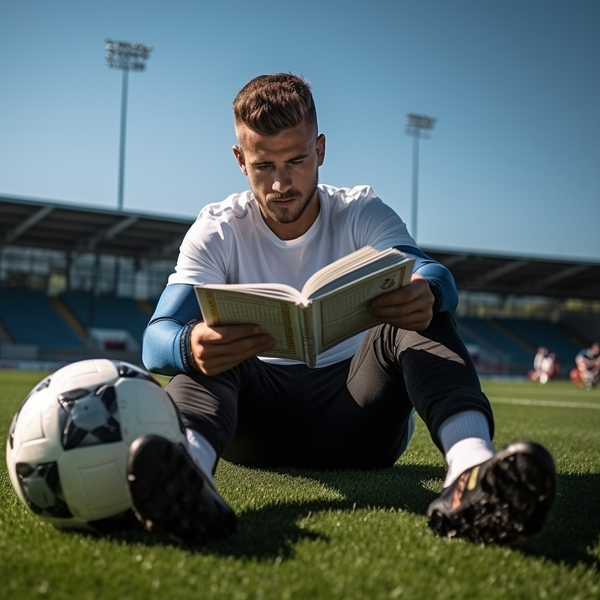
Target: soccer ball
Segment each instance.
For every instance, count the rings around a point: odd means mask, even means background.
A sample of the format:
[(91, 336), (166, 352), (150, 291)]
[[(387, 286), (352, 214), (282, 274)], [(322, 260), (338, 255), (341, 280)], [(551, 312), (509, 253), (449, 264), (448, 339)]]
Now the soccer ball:
[(58, 370), (40, 382), (27, 396), (13, 420), (7, 442), (7, 463), (11, 481), (20, 499), (37, 515), (59, 528), (101, 530), (103, 526), (126, 515), (130, 506), (126, 484), (126, 464), (130, 445), (137, 437), (147, 434), (156, 434), (175, 442), (185, 442), (184, 428), (172, 400), (157, 381), (147, 372), (131, 364), (107, 359), (91, 359), (73, 363)]

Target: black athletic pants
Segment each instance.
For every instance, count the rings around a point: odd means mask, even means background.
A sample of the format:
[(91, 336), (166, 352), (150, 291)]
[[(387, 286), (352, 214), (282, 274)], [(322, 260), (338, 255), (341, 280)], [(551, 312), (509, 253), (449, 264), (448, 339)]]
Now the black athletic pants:
[(218, 456), (242, 465), (263, 467), (290, 466), (313, 468), (366, 468), (392, 466), (405, 446), (409, 421), (413, 407), (425, 422), (435, 443), (439, 446), (437, 430), (444, 421), (456, 413), (469, 410), (479, 411), (487, 417), (493, 436), (493, 416), (489, 402), (483, 393), (470, 356), (458, 334), (452, 317), (447, 313), (436, 314), (427, 330), (415, 332), (382, 325), (369, 330), (354, 357), (325, 368), (311, 369), (304, 365), (279, 366), (252, 358), (217, 376), (209, 377), (201, 373), (176, 375), (166, 388), (182, 414), (185, 425), (206, 437), (214, 447)]

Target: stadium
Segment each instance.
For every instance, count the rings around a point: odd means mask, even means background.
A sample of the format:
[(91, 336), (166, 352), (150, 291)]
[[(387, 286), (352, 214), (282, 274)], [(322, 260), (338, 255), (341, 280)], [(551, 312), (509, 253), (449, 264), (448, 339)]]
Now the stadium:
[[(71, 361), (94, 357), (118, 359), (141, 365), (141, 345), (143, 332), (176, 261), (179, 244), (193, 220), (188, 218), (88, 207), (12, 197), (0, 197), (0, 369), (56, 368)], [(510, 256), (423, 247), (425, 252), (452, 270), (461, 297), (456, 322), (482, 377), (524, 377), (530, 368), (537, 348), (544, 345), (559, 358), (559, 376), (567, 379), (578, 351), (600, 338), (600, 262)]]
[[(486, 2), (264, 2), (257, 6), (242, 2), (33, 2), (4, 2), (0, 28), (0, 437), (6, 455), (0, 468), (0, 592), (2, 598), (84, 600), (600, 600), (600, 386), (571, 380), (576, 354), (600, 340), (600, 223), (599, 2), (586, 2)], [(348, 425), (350, 416), (378, 415), (373, 401), (358, 408), (353, 390), (346, 415), (332, 410), (326, 428), (312, 409), (312, 400), (330, 405), (328, 372), (307, 399), (308, 369), (280, 397), (291, 408), (280, 418), (259, 391), (257, 410), (248, 410), (247, 393), (228, 423), (257, 447), (281, 430), (283, 444), (270, 450), (279, 464), (240, 463), (226, 451), (214, 468), (215, 496), (191, 468), (179, 412), (173, 407), (178, 381), (140, 369), (143, 335), (177, 259), (181, 242), (202, 206), (249, 187), (241, 162), (231, 103), (250, 77), (281, 72), (300, 74), (311, 83), (327, 150), (320, 181), (340, 187), (367, 184), (405, 221), (422, 250), (448, 268), (456, 280), (460, 303), (453, 317), (469, 351), (494, 416), (493, 448), (505, 457), (491, 471), (482, 465), (471, 428), (458, 454), (476, 466), (469, 476), (429, 428), (432, 422), (419, 397), (469, 399), (424, 353), (432, 346), (414, 345), (420, 367), (400, 373), (388, 387), (388, 407), (397, 412), (398, 382), (415, 392), (414, 432), (404, 452), (380, 468), (360, 468), (352, 456), (375, 448), (398, 421), (388, 412), (369, 433)], [(479, 519), (440, 520), (441, 496), (449, 509), (464, 491), (512, 537), (482, 537)], [(528, 531), (520, 517), (523, 495), (508, 497), (492, 480), (500, 477), (505, 491), (538, 489), (552, 505)], [(205, 525), (229, 533), (233, 524), (226, 509), (208, 520), (180, 499), (206, 509), (201, 493), (222, 499), (237, 519), (236, 530), (220, 540), (196, 537)], [(143, 487), (192, 532), (171, 529), (151, 531)], [(542, 346), (559, 358), (557, 377), (533, 377)], [(324, 447), (350, 459), (344, 469), (304, 460)], [(521, 441), (539, 442), (551, 454), (557, 473), (554, 481), (547, 452), (543, 462), (520, 461), (535, 446)], [(380, 396), (375, 370), (353, 386), (371, 397)], [(290, 461), (280, 449), (289, 445), (301, 462)], [(468, 368), (470, 385), (478, 397), (477, 379)], [(291, 258), (283, 275), (296, 279)], [(357, 218), (357, 229), (367, 229), (369, 218)], [(246, 251), (247, 273), (257, 264)], [(146, 469), (130, 469), (141, 455)], [(168, 441), (146, 444), (148, 434)], [(244, 411), (257, 415), (246, 428)], [(211, 444), (200, 463), (211, 463)]]

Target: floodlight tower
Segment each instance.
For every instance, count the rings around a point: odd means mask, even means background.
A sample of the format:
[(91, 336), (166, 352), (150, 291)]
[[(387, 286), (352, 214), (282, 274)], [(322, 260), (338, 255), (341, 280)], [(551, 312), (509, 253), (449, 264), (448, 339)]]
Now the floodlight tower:
[(428, 139), (427, 131), (431, 131), (435, 124), (437, 118), (411, 113), (406, 114), (406, 134), (413, 137), (413, 160), (412, 183), (411, 233), (416, 242), (417, 236), (417, 216), (418, 194), (418, 178), (419, 156), (419, 139), (422, 138)]
[(118, 192), (118, 209), (122, 210), (123, 206), (124, 171), (125, 151), (126, 116), (127, 110), (128, 75), (129, 70), (137, 71), (141, 71), (145, 70), (145, 62), (148, 58), (151, 50), (153, 49), (151, 45), (139, 43), (133, 43), (111, 39), (106, 39), (106, 67), (120, 69), (123, 71), (122, 80), (120, 143), (119, 175)]

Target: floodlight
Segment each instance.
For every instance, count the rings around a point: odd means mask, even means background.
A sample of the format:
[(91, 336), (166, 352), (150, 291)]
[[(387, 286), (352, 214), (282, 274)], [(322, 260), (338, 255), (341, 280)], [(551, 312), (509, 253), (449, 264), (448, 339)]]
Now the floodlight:
[(120, 69), (141, 71), (145, 69), (145, 60), (147, 60), (153, 47), (150, 45), (139, 43), (134, 43), (110, 39), (107, 39), (105, 47), (106, 51), (106, 55), (107, 67)]
[(145, 62), (153, 48), (151, 45), (123, 41), (111, 39), (105, 39), (106, 61), (106, 67), (119, 69), (123, 71), (122, 82), (121, 118), (120, 141), (119, 177), (118, 198), (118, 208), (122, 211), (123, 205), (124, 169), (127, 102), (128, 76), (128, 71), (141, 71), (145, 70)]
[(419, 150), (419, 139), (428, 137), (425, 132), (431, 131), (436, 123), (437, 119), (429, 116), (412, 113), (406, 114), (406, 134), (413, 137), (413, 160), (412, 187), (411, 234), (416, 241), (417, 235), (417, 217), (418, 195), (418, 172)]
[[(407, 113), (406, 118), (407, 132), (409, 135), (413, 135), (412, 130), (432, 130), (434, 126), (437, 119), (436, 118), (424, 115), (420, 115), (412, 113)], [(408, 133), (409, 128), (411, 132)]]

